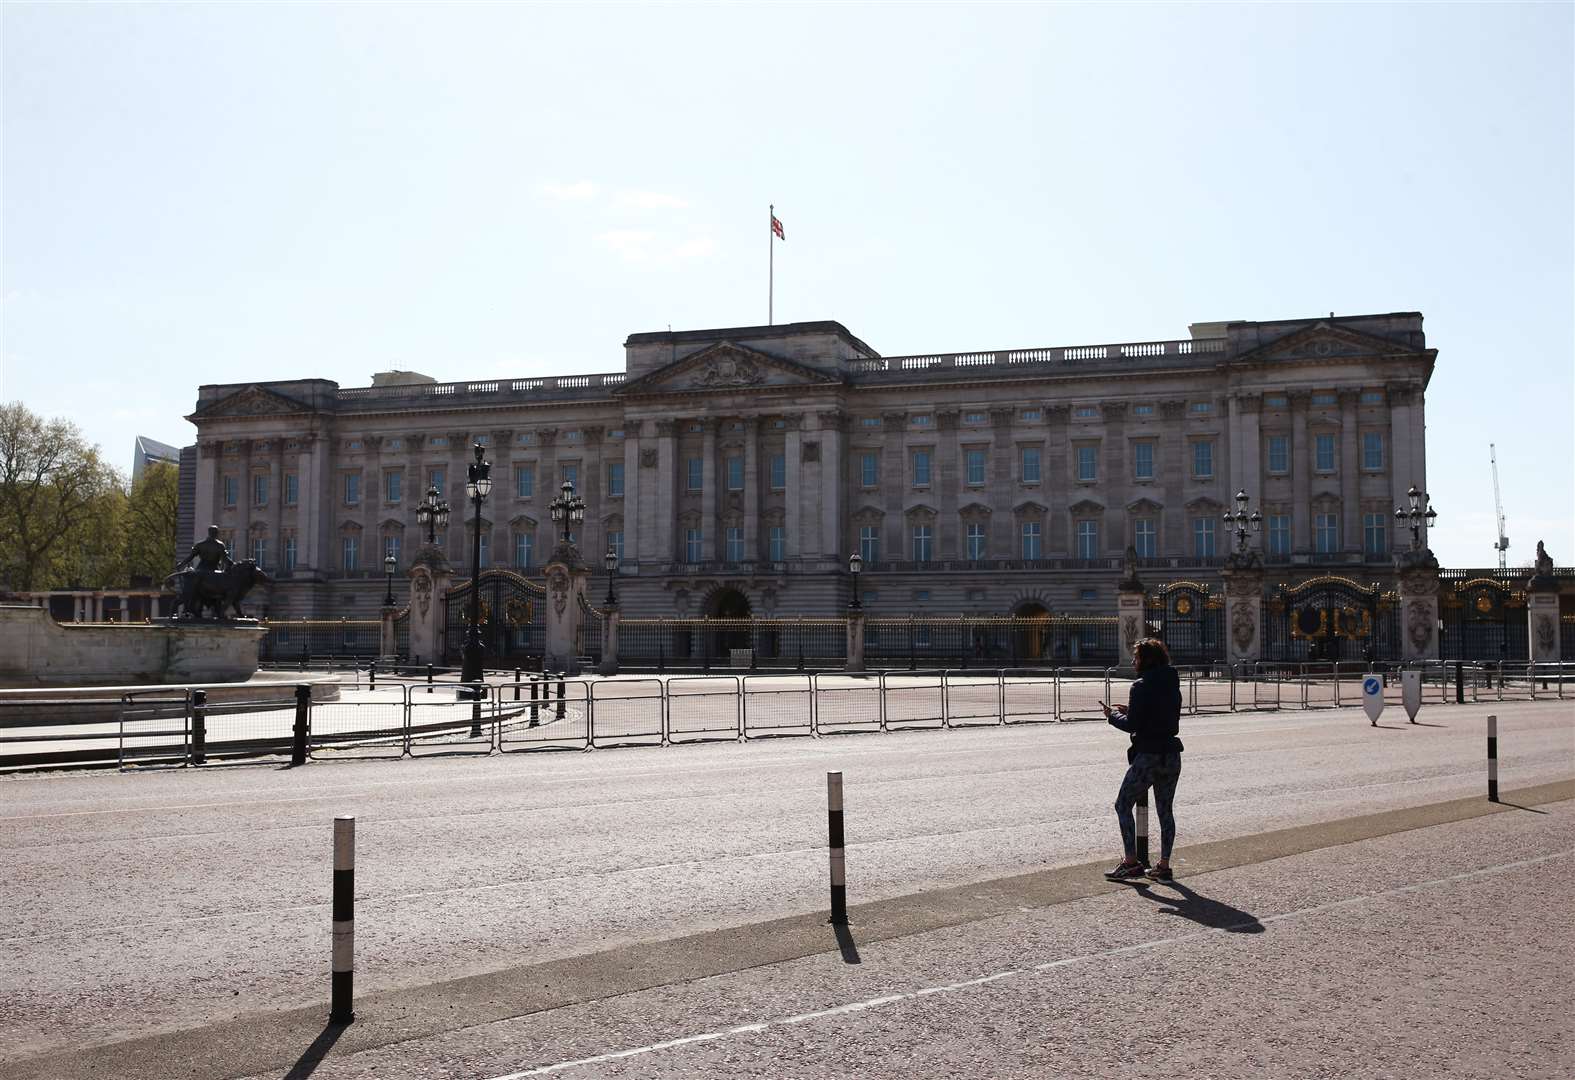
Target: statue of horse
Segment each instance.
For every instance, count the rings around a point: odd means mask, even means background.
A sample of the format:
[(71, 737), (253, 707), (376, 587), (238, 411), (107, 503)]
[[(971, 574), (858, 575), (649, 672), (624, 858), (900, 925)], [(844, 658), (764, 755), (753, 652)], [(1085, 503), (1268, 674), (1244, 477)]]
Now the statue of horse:
[(193, 602), (188, 606), (187, 578), (194, 575), (195, 571), (179, 571), (168, 576), (163, 583), (164, 587), (175, 592), (179, 598), (176, 607), (176, 616), (201, 620), (206, 609), (212, 609), (215, 619), (225, 619), (227, 611), (234, 611), (233, 618), (247, 618), (241, 602), (256, 584), (273, 584), (273, 579), (250, 558), (233, 564), (229, 569), (203, 577), (196, 577), (191, 595)]

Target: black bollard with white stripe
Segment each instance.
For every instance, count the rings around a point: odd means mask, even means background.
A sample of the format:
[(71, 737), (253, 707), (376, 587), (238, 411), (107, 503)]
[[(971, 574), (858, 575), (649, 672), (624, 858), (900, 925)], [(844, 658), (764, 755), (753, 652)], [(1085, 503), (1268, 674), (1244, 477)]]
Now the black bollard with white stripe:
[(847, 924), (844, 836), (842, 772), (828, 772), (828, 824), (830, 859), (830, 878), (831, 924)]
[(1149, 802), (1148, 789), (1146, 785), (1140, 792), (1135, 803), (1135, 835), (1136, 857), (1145, 867), (1150, 865), (1149, 854)]
[(332, 959), (330, 1024), (347, 1024), (353, 1021), (354, 917), (353, 907), (355, 848), (355, 816), (337, 816), (334, 821), (334, 852), (332, 914)]
[(1487, 720), (1488, 791), (1488, 800), (1494, 802), (1499, 802), (1498, 781), (1497, 715), (1488, 715)]

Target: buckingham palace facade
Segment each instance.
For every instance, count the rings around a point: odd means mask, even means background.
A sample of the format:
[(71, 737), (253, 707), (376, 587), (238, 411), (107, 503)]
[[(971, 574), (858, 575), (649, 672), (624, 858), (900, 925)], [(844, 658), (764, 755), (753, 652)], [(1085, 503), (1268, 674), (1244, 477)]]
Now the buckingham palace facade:
[(835, 321), (630, 335), (621, 372), (441, 383), (412, 372), (388, 372), (354, 389), (317, 379), (201, 386), (195, 411), (196, 451), (183, 454), (184, 526), (195, 535), (217, 523), (237, 558), (252, 556), (279, 579), (264, 604), (270, 617), (372, 616), (383, 599), (385, 554), (404, 565), (426, 539), (414, 510), (433, 487), (453, 510), (438, 539), (461, 578), (469, 574), (474, 507), (465, 502), (466, 467), (479, 443), (492, 465), (493, 490), (481, 509), (482, 567), (508, 566), (533, 576), (555, 541), (547, 505), (567, 478), (588, 505), (578, 547), (596, 567), (610, 548), (619, 556), (622, 605), (630, 615), (813, 615), (840, 611), (850, 598), (849, 555), (863, 557), (862, 595), (871, 614), (1110, 611), (1125, 549), (1135, 547), (1144, 581), (1208, 580), (1236, 541), (1220, 517), (1243, 490), (1264, 522), (1252, 542), (1281, 581), (1333, 572), (1365, 582), (1394, 581), (1395, 510), (1412, 484), (1425, 491), (1425, 392), (1436, 360), (1416, 312), (1275, 321), (1198, 323), (1183, 340), (883, 357)]

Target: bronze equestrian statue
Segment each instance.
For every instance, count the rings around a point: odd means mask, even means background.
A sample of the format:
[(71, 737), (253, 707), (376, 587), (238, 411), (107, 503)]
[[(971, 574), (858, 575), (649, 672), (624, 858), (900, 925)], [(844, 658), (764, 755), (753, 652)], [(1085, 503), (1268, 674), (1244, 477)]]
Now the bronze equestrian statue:
[(201, 620), (205, 609), (212, 608), (215, 618), (222, 619), (232, 609), (236, 618), (247, 618), (241, 604), (248, 592), (258, 583), (272, 584), (272, 579), (252, 560), (234, 561), (219, 535), (218, 527), (210, 524), (206, 539), (197, 542), (171, 575), (164, 580), (164, 587), (179, 593), (175, 614), (180, 618)]

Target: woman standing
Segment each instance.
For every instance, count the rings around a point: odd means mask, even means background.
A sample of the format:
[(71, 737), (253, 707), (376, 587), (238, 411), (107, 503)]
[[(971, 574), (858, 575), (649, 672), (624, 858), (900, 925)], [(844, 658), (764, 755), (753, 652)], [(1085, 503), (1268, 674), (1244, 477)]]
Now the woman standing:
[[(1155, 638), (1136, 642), (1132, 660), (1139, 677), (1131, 684), (1128, 706), (1102, 704), (1109, 724), (1130, 734), (1129, 765), (1115, 804), (1124, 850), (1123, 861), (1104, 876), (1112, 880), (1132, 880), (1143, 876), (1162, 881), (1171, 880), (1170, 858), (1175, 838), (1175, 824), (1172, 809), (1184, 747), (1178, 735), (1181, 704), (1180, 682), (1164, 644)], [(1144, 791), (1152, 786), (1161, 833), (1161, 857), (1150, 870), (1137, 858), (1133, 808)]]

